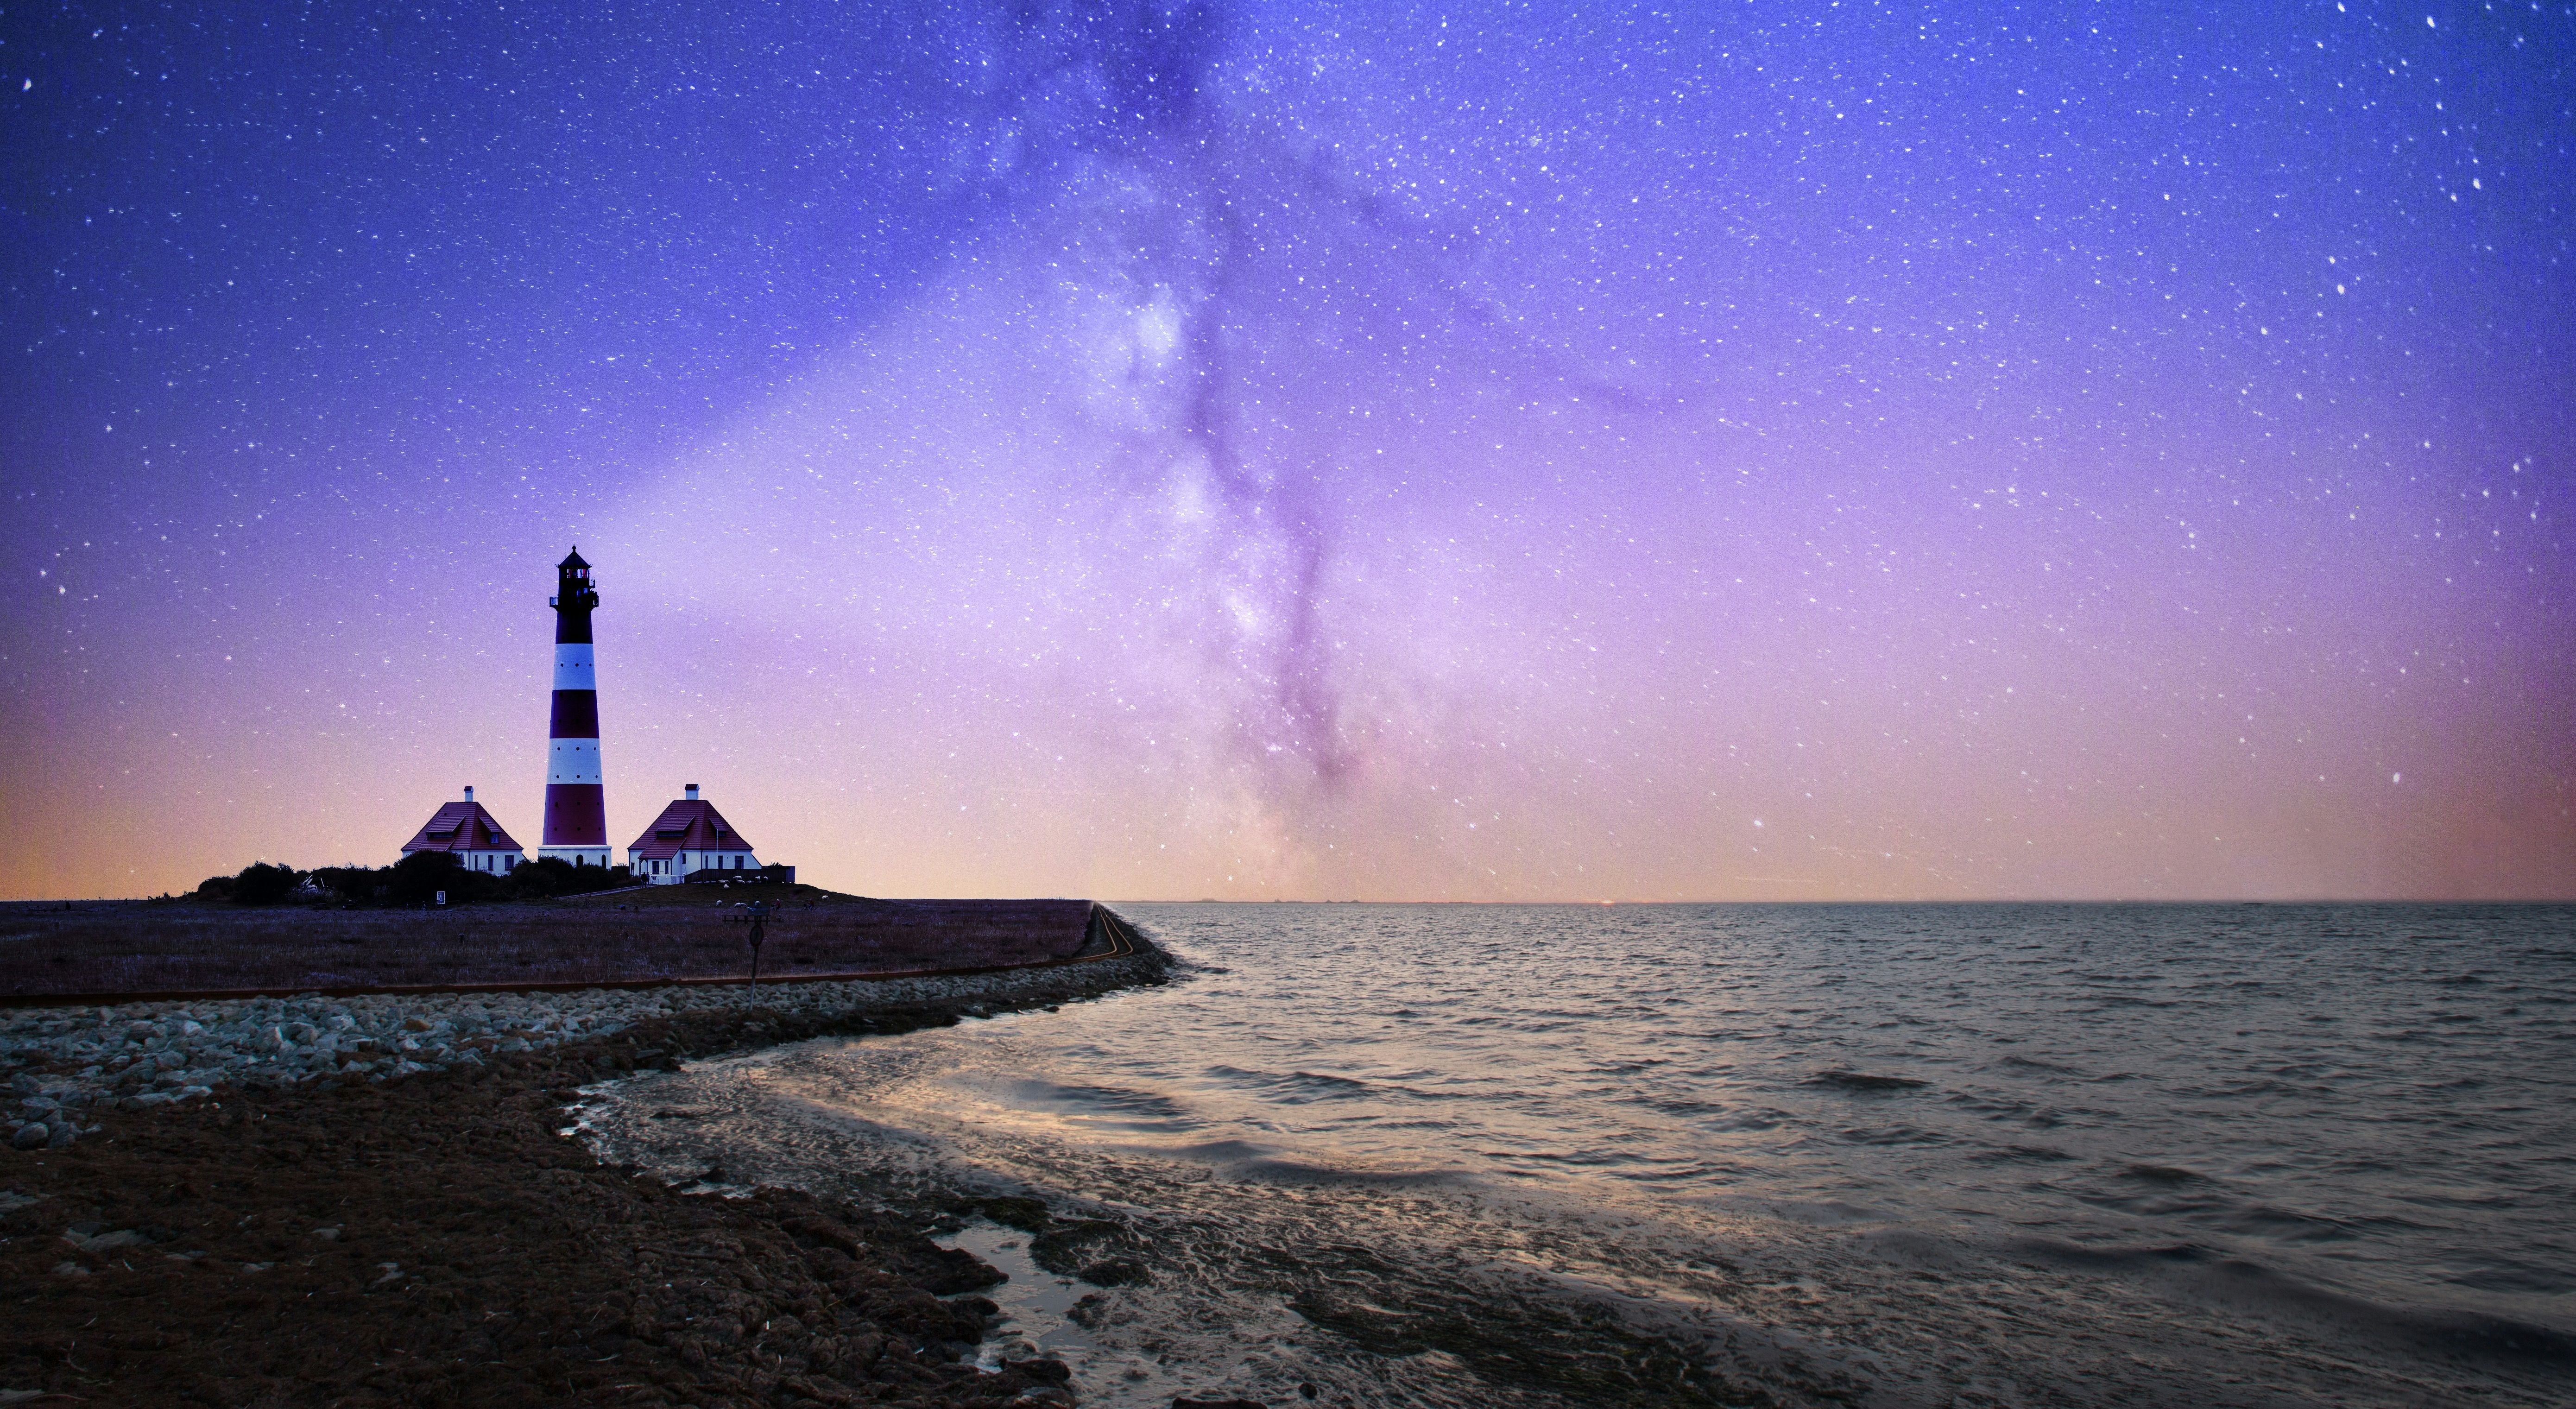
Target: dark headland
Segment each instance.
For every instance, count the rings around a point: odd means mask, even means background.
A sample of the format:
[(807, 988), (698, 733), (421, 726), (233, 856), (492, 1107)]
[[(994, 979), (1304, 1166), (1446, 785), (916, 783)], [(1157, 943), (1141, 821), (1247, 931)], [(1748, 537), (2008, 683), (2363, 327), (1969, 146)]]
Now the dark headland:
[(992, 969), (1060, 962), (1111, 951), (1116, 916), (1085, 900), (879, 900), (793, 885), (650, 886), (544, 900), (438, 907), (240, 906), (185, 897), (142, 901), (0, 903), (0, 1003), (114, 1003), (142, 996), (190, 996), (738, 982), (749, 974), (748, 921), (754, 904), (763, 908), (762, 977), (779, 979)]
[[(708, 1056), (824, 1035), (899, 1032), (1161, 981), (1167, 961), (1108, 910), (1082, 901), (892, 903), (786, 887), (777, 896), (664, 887), (574, 900), (425, 912), (256, 909), (140, 902), (0, 906), (7, 1011), (0, 1026), (18, 1147), (0, 1161), (0, 1402), (249, 1405), (329, 1404), (1060, 1405), (1073, 1399), (1065, 1367), (1048, 1360), (979, 1371), (972, 1362), (994, 1306), (971, 1294), (1001, 1274), (925, 1234), (976, 1205), (895, 1197), (863, 1207), (772, 1188), (735, 1199), (663, 1182), (599, 1162), (566, 1129), (583, 1084)], [(747, 903), (768, 906), (759, 988), (744, 983)]]

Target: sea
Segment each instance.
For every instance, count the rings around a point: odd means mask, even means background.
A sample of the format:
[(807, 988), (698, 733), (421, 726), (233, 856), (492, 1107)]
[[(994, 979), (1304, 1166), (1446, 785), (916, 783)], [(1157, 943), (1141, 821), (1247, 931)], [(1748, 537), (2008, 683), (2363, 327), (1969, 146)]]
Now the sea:
[(943, 1028), (784, 1046), (604, 1088), (585, 1124), (603, 1154), (715, 1189), (784, 1183), (869, 1202), (971, 1210), (932, 1225), (1010, 1274), (982, 1364), (1042, 1354), (1066, 1361), (1082, 1404), (1164, 1407), (1180, 1396), (1286, 1405), (2367, 1405), (2576, 1403), (2576, 907), (2537, 905), (1598, 905), (1134, 904), (1115, 907), (1180, 961), (1169, 984)]

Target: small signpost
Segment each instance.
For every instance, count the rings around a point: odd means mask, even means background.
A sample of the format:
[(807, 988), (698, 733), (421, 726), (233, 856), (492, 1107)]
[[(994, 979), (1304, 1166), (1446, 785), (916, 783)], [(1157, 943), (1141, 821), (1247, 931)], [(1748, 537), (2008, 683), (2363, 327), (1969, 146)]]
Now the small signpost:
[(765, 921), (769, 912), (769, 904), (764, 900), (754, 900), (748, 907), (749, 928), (747, 938), (752, 957), (750, 983), (757, 986), (760, 951), (765, 938)]

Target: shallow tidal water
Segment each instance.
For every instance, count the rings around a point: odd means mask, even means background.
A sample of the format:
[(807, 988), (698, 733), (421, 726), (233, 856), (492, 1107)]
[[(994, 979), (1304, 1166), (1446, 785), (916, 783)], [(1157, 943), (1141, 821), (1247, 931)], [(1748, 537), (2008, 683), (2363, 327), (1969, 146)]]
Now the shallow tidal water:
[(1062, 1356), (1088, 1405), (1166, 1405), (1177, 1394), (1322, 1404), (2576, 1403), (2576, 906), (1447, 906), (1121, 905), (1184, 965), (1170, 986), (903, 1036), (803, 1043), (620, 1085), (587, 1122), (602, 1152), (682, 1177), (707, 1169), (871, 1199), (948, 1191), (1038, 1197), (1055, 1213), (1053, 1245), (982, 1217), (949, 1234), (1013, 1275), (989, 1294), (1013, 1316), (985, 1357)]

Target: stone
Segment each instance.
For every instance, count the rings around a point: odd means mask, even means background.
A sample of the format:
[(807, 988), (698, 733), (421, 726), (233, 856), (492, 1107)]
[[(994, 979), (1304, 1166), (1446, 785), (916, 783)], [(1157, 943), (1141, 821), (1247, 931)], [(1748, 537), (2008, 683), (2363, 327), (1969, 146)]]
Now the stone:
[(29, 1122), (19, 1126), (11, 1138), (11, 1148), (18, 1150), (31, 1150), (43, 1148), (51, 1136), (47, 1126), (39, 1122)]

